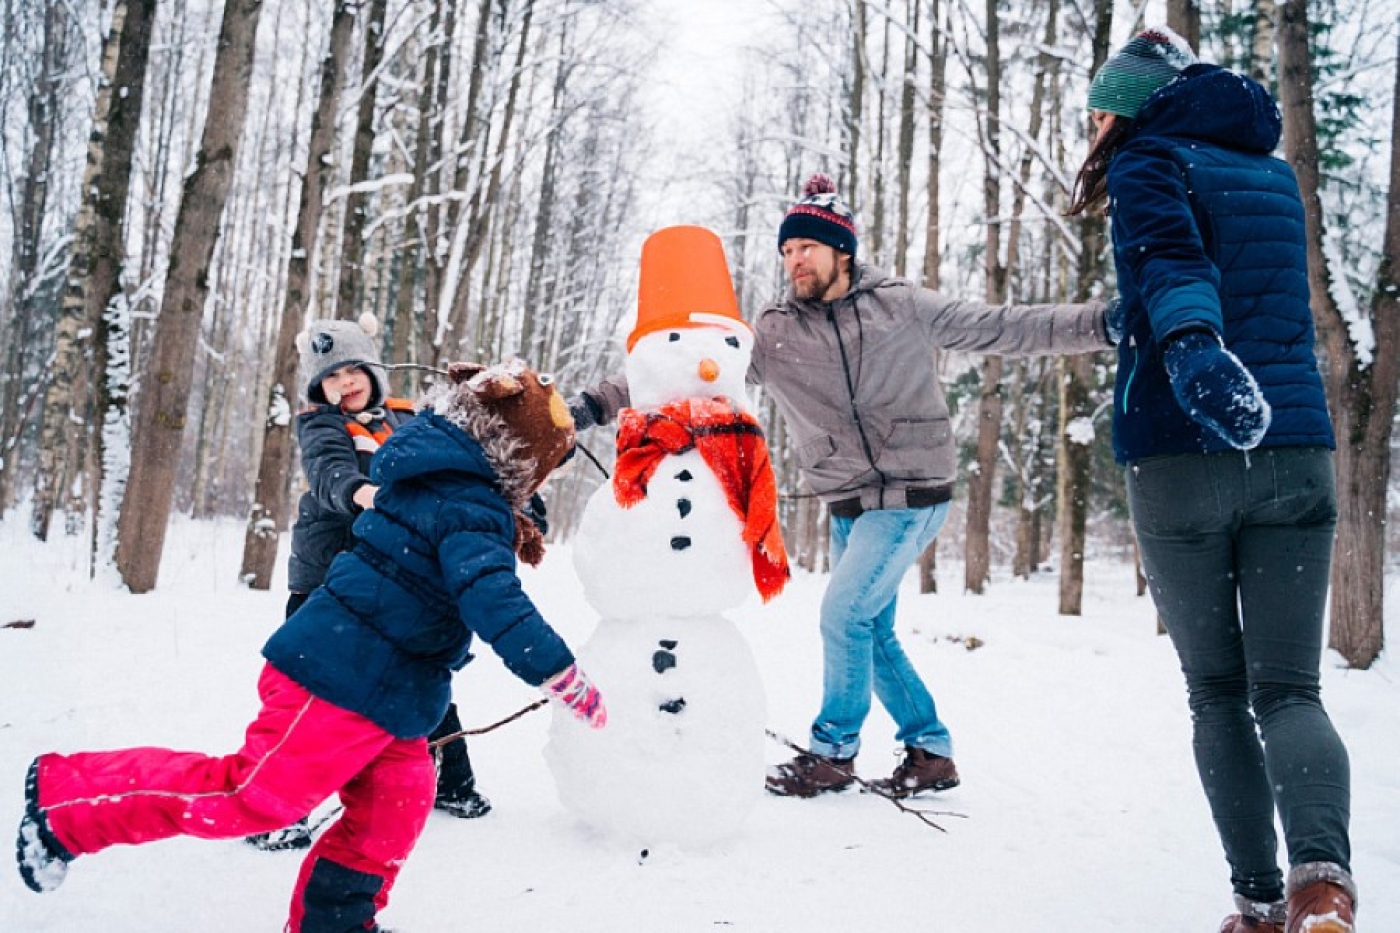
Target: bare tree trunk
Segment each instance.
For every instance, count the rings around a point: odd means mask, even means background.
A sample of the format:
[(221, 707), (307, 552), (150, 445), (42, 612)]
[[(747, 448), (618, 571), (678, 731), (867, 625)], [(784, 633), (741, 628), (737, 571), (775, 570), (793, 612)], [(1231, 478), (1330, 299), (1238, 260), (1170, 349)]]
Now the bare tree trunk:
[[(1026, 579), (1038, 562), (1036, 558), (1038, 514), (1039, 508), (1036, 488), (1039, 478), (1039, 453), (1038, 434), (1027, 436), (1028, 409), (1037, 405), (1040, 397), (1037, 379), (1034, 386), (1029, 384), (1030, 365), (1023, 361), (1016, 365), (1015, 387), (1012, 396), (1012, 416), (1015, 426), (1009, 441), (1015, 472), (1017, 508), (1016, 546), (1013, 561), (1013, 574)], [(1045, 100), (1048, 88), (1058, 68), (1059, 56), (1043, 51), (1055, 47), (1058, 35), (1059, 0), (1049, 0), (1042, 49), (1038, 57), (1031, 101), (1031, 115), (1027, 135), (1032, 142), (1040, 139), (1044, 125)], [(1025, 145), (1016, 177), (1007, 250), (1006, 276), (1019, 274), (1025, 203), (1034, 161), (1033, 145)]]
[(1274, 0), (1254, 0), (1254, 22), (1253, 37), (1248, 72), (1252, 78), (1266, 86), (1271, 86), (1273, 74), (1275, 31), (1275, 23), (1277, 15), (1277, 6)]
[(863, 102), (866, 78), (866, 48), (868, 23), (865, 0), (855, 0), (855, 24), (852, 33), (852, 77), (846, 111), (846, 124), (849, 143), (848, 162), (848, 202), (859, 211), (858, 193), (859, 189), (860, 137), (863, 115)]
[[(940, 0), (932, 0), (930, 14), (930, 76), (929, 80), (927, 193), (928, 211), (925, 229), (925, 250), (923, 264), (923, 285), (937, 291), (941, 286), (940, 177), (946, 90), (947, 41), (945, 31), (945, 9)], [(937, 593), (936, 559), (937, 544), (936, 538), (919, 558), (919, 593)], [(936, 354), (930, 365), (937, 365)]]
[[(124, 225), (135, 149), (143, 103), (156, 0), (128, 0), (121, 21), (114, 20), (109, 54), (115, 53), (113, 85), (122, 91), (113, 97), (108, 89), (104, 123), (93, 125), (83, 191), (87, 194), (75, 225), (74, 245), (64, 300), (64, 317), (80, 320), (79, 328), (91, 336), (69, 347), (82, 355), (65, 354), (63, 362), (76, 370), (54, 369), (55, 383), (61, 380), (68, 385), (58, 392), (51, 384), (52, 409), (46, 404), (45, 421), (56, 420), (46, 432), (66, 439), (59, 448), (44, 448), (42, 458), (63, 457), (65, 462), (55, 464), (48, 476), (65, 477), (70, 488), (68, 507), (70, 523), (81, 513), (92, 516), (92, 567), (94, 572), (100, 532), (99, 515), (106, 476), (106, 423), (125, 423), (130, 383), (128, 315), (114, 306), (122, 291), (122, 274), (126, 261)], [(53, 499), (45, 501), (36, 495), (35, 522), (48, 522)], [(112, 477), (119, 484), (125, 477)]]
[(199, 329), (208, 292), (209, 265), (219, 234), (220, 220), (232, 177), (247, 106), (258, 18), (262, 8), (261, 0), (227, 0), (224, 8), (209, 105), (195, 167), (184, 183), (164, 293), (162, 312), (156, 324), (150, 360), (144, 372), (133, 433), (131, 469), (118, 523), (116, 567), (132, 593), (144, 593), (155, 586), (172, 504), (174, 483), (187, 414)]
[[(453, 38), (456, 32), (457, 0), (436, 0), (434, 15), (442, 20), (442, 39), (433, 48), (430, 60), (431, 68), (424, 87), (429, 90), (427, 112), (419, 119), (426, 119), (429, 128), (425, 164), (424, 193), (430, 195), (447, 195), (451, 177), (447, 172), (447, 162), (461, 156), (452, 152), (450, 140), (443, 135), (449, 131), (445, 117), (448, 105), (453, 63)], [(444, 285), (443, 253), (440, 243), (445, 231), (450, 230), (451, 202), (439, 204), (430, 201), (426, 210), (426, 254), (422, 269), (423, 283), (423, 321), (418, 359), (431, 364), (436, 362), (440, 353), (445, 322), (441, 318), (441, 298)]]
[(1193, 50), (1199, 50), (1201, 38), (1201, 14), (1199, 0), (1167, 0), (1167, 26), (1187, 41)]
[[(95, 326), (84, 293), (97, 243), (97, 206), (92, 196), (85, 196), (75, 222), (67, 289), (56, 328), (54, 355), (44, 396), (39, 441), (39, 466), (35, 480), (31, 530), (38, 540), (47, 540), (52, 514), (61, 498), (66, 500), (71, 489), (81, 485), (86, 439), (92, 408), (90, 370), (94, 360), (93, 343)], [(104, 147), (127, 5), (123, 1), (114, 5), (111, 31), (104, 39), (101, 74), (88, 144), (83, 192), (94, 192), (103, 172)], [(45, 30), (62, 28), (50, 16)]]
[[(364, 25), (363, 58), (355, 134), (348, 181), (352, 185), (368, 179), (370, 158), (375, 137), (374, 126), (378, 83), (377, 72), (382, 61), (387, 0), (370, 0), (368, 19)], [(347, 197), (342, 232), (342, 249), (336, 309), (337, 316), (346, 319), (358, 318), (357, 296), (364, 292), (364, 237), (368, 219), (368, 193), (354, 192)]]
[[(981, 595), (990, 581), (990, 525), (1004, 403), (1000, 385), (1004, 367), (1001, 356), (989, 355), (982, 365), (975, 463), (974, 470), (969, 478), (966, 525), (965, 592)], [(985, 227), (984, 259), (986, 272), (985, 298), (990, 304), (1005, 301), (1006, 270), (1001, 264), (1001, 225), (999, 220), (1001, 191), (1000, 96), (1001, 78), (997, 0), (986, 0), (987, 35), (986, 70), (987, 102), (982, 143), (984, 152), (983, 208)]]
[(294, 341), (306, 318), (310, 277), (336, 134), (336, 115), (346, 74), (358, 0), (341, 0), (333, 16), (327, 53), (322, 62), (319, 98), (313, 117), (306, 167), (289, 261), (286, 291), (275, 352), (277, 365), (268, 400), (260, 462), (248, 519), (240, 578), (254, 589), (265, 590), (270, 587), (280, 534), (286, 528), (289, 470), (292, 459), (292, 414), (297, 397), (298, 357)]
[[(406, 238), (411, 244), (399, 252), (410, 254), (403, 267), (395, 299), (393, 360), (397, 363), (432, 360), (437, 318), (436, 307), (434, 240), (436, 236), (435, 210), (419, 206), (431, 189), (430, 171), (437, 157), (433, 129), (436, 76), (446, 53), (438, 34), (441, 2), (433, 2), (426, 30), (430, 43), (425, 51), (417, 107), (412, 180), (408, 194), (409, 213), (405, 220)], [(417, 305), (421, 289), (423, 304)]]
[(914, 139), (915, 87), (918, 60), (916, 42), (919, 26), (919, 3), (911, 0), (907, 5), (909, 31), (906, 35), (903, 75), (900, 98), (900, 116), (897, 145), (897, 210), (894, 266), (896, 275), (903, 277), (906, 273), (910, 234), (909, 206), (911, 193), (910, 186)]
[[(1088, 354), (1062, 357), (1058, 360), (1060, 421), (1056, 448), (1057, 470), (1057, 526), (1060, 548), (1059, 614), (1076, 616), (1082, 613), (1088, 504), (1092, 460), (1089, 445), (1081, 441), (1085, 432), (1075, 430), (1093, 415), (1091, 388), (1093, 377), (1093, 360)], [(1088, 298), (1093, 284), (1103, 279), (1105, 233), (1103, 217), (1086, 215), (1079, 221), (1080, 249), (1076, 300)], [(1108, 57), (1111, 33), (1113, 5), (1111, 0), (1095, 0), (1091, 71), (1095, 74)]]
[(501, 189), (503, 174), (513, 139), (514, 124), (529, 38), (533, 19), (534, 2), (525, 2), (516, 55), (507, 92), (505, 107), (493, 155), (481, 163), (490, 169), (478, 180), (465, 227), (458, 232), (465, 237), (465, 251), (461, 259), (454, 302), (454, 339), (451, 344), (459, 355), (463, 350), (462, 339), (468, 332), (468, 298), (471, 276), (490, 234), (494, 216), (501, 209)]
[[(53, 385), (53, 366), (46, 372), (34, 373), (44, 342), (36, 340), (46, 323), (40, 320), (40, 305), (48, 290), (43, 283), (47, 271), (41, 267), (44, 219), (48, 210), (62, 100), (61, 74), (70, 67), (68, 37), (71, 26), (65, 4), (51, 3), (45, 9), (43, 49), (36, 78), (27, 99), (28, 121), (34, 137), (20, 189), (17, 213), (12, 222), (10, 294), (14, 311), (6, 341), (5, 364), (0, 376), (6, 384), (0, 394), (0, 514), (7, 510), (17, 497), (21, 447), (18, 440), (45, 387)], [(50, 504), (55, 486), (41, 465), (35, 485), (47, 489)], [(48, 519), (31, 525), (41, 540), (46, 536)], [(41, 496), (36, 492), (36, 512)]]
[[(1384, 645), (1384, 520), (1390, 469), (1390, 442), (1400, 377), (1400, 218), (1400, 137), (1393, 133), (1383, 257), (1371, 310), (1375, 341), (1369, 366), (1360, 361), (1331, 289), (1331, 275), (1324, 250), (1326, 232), (1319, 193), (1320, 173), (1308, 23), (1305, 0), (1286, 0), (1281, 4), (1278, 34), (1281, 102), (1284, 118), (1284, 149), (1298, 179), (1307, 219), (1308, 272), (1313, 313), (1326, 362), (1324, 374), (1337, 441), (1336, 462), (1339, 513), (1332, 574), (1329, 646), (1339, 651), (1351, 666), (1367, 670)], [(1400, 128), (1400, 101), (1397, 97), (1392, 128)]]

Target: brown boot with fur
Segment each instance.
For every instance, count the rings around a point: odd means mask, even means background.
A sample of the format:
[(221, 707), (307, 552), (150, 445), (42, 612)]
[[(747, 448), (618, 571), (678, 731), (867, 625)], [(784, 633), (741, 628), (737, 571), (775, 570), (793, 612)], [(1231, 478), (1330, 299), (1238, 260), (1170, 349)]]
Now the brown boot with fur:
[(1336, 864), (1324, 862), (1313, 862), (1295, 866), (1289, 873), (1286, 889), (1287, 895), (1287, 918), (1286, 933), (1355, 933), (1354, 919), (1356, 900), (1356, 888), (1350, 874)]

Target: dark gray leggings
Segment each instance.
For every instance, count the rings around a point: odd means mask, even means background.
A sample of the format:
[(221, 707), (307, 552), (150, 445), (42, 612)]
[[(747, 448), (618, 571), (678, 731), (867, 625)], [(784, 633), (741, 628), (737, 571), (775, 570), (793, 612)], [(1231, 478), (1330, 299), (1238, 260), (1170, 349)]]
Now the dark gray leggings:
[(1150, 458), (1134, 462), (1127, 470), (1128, 496), (1145, 572), (1157, 608), (1177, 650), (1188, 689), (1197, 768), (1231, 869), (1235, 892), (1252, 899), (1274, 902), (1283, 892), (1274, 825), (1275, 807), (1280, 817), (1290, 866), (1311, 861), (1333, 862), (1349, 872), (1349, 765), (1347, 753), (1320, 701), (1319, 668), (1336, 511), (1332, 452), (1321, 448), (1276, 449)]

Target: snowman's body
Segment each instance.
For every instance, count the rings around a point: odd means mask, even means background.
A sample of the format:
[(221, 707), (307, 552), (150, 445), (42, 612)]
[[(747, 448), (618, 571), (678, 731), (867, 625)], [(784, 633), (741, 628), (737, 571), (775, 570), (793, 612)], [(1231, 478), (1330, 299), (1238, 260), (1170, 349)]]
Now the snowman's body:
[[(662, 456), (645, 483), (645, 497), (628, 507), (621, 506), (613, 483), (602, 486), (588, 503), (574, 546), (574, 560), (589, 604), (601, 614), (595, 633), (578, 651), (579, 662), (601, 689), (609, 710), (608, 728), (591, 734), (566, 717), (556, 716), (546, 753), (563, 804), (584, 822), (644, 845), (707, 846), (735, 836), (763, 790), (765, 698), (761, 679), (749, 645), (725, 612), (740, 605), (756, 591), (751, 549), (722, 483), (697, 448)], [(644, 414), (681, 400), (722, 398), (741, 409), (752, 336), (743, 322), (720, 319), (710, 325), (663, 329), (639, 339), (625, 364), (633, 409)]]

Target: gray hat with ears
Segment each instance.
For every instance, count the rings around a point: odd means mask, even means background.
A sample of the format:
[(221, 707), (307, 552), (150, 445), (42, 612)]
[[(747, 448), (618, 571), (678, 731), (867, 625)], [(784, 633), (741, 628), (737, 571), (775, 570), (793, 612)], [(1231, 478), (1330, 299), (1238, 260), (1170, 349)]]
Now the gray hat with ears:
[(367, 312), (356, 321), (328, 319), (314, 321), (308, 328), (297, 335), (296, 340), (306, 397), (314, 403), (325, 404), (329, 401), (322, 392), (321, 381), (332, 372), (345, 366), (357, 365), (368, 374), (372, 387), (368, 408), (382, 404), (387, 396), (381, 359), (374, 338), (379, 331), (377, 319)]

